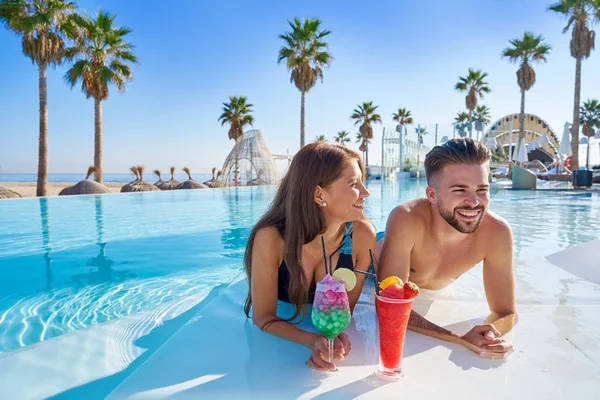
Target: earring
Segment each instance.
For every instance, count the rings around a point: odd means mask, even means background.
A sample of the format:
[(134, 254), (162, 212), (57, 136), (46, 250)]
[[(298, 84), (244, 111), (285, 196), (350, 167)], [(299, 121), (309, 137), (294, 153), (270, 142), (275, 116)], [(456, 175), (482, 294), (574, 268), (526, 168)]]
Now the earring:
[(327, 205), (326, 201), (325, 203), (324, 201), (322, 204), (323, 207), (326, 207)]

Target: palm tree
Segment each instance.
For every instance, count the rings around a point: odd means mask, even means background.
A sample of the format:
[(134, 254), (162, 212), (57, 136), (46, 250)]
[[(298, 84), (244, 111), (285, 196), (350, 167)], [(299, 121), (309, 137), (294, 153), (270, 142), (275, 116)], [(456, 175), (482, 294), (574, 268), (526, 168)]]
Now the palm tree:
[(399, 108), (397, 113), (393, 113), (392, 116), (394, 121), (398, 122), (398, 124), (402, 127), (406, 126), (404, 125), (409, 125), (413, 123), (413, 119), (411, 115), (411, 111), (410, 111), (405, 108)]
[(589, 140), (595, 135), (595, 128), (600, 128), (600, 101), (593, 99), (595, 100), (587, 100), (580, 109), (580, 119), (583, 126), (582, 130), (584, 136), (588, 137), (587, 153), (587, 157), (586, 164), (588, 170), (589, 168), (590, 144)]
[(482, 140), (483, 138), (483, 132), (486, 125), (491, 122), (490, 116), (491, 110), (485, 105), (478, 105), (473, 115), (473, 120), (475, 124), (475, 129), (477, 132), (477, 140), (479, 140), (479, 132), (482, 132)]
[(229, 103), (223, 103), (223, 111), (218, 120), (220, 121), (222, 126), (227, 123), (231, 125), (228, 133), (229, 139), (233, 140), (237, 143), (243, 137), (244, 131), (244, 126), (248, 125), (252, 126), (254, 121), (252, 114), (253, 110), (250, 108), (254, 105), (247, 102), (247, 97), (243, 96), (230, 96)]
[(317, 135), (315, 138), (314, 142), (317, 143), (317, 142), (322, 143), (326, 143), (327, 141), (327, 137), (326, 139), (325, 135)]
[(22, 37), (22, 51), (38, 68), (39, 90), (39, 141), (37, 187), (36, 196), (46, 196), (47, 192), (48, 158), (48, 118), (47, 95), (47, 67), (60, 65), (65, 57), (65, 32), (68, 32), (70, 25), (70, 18), (76, 7), (74, 3), (63, 0), (1, 0), (0, 5), (0, 24), (5, 26)]
[(75, 19), (77, 27), (75, 45), (67, 50), (67, 57), (74, 62), (65, 75), (65, 80), (72, 88), (81, 81), (81, 88), (86, 97), (94, 99), (95, 124), (94, 135), (94, 153), (95, 181), (101, 183), (103, 179), (102, 160), (102, 101), (108, 100), (109, 92), (109, 85), (113, 85), (123, 94), (127, 82), (133, 79), (131, 65), (138, 63), (137, 57), (132, 53), (134, 46), (126, 42), (125, 37), (133, 31), (125, 27), (117, 27), (113, 25), (116, 16), (103, 11), (98, 11), (94, 19), (87, 15), (79, 16)]
[(470, 129), (469, 117), (469, 113), (462, 111), (464, 112), (459, 112), (455, 118), (455, 123), (456, 129), (460, 137), (465, 137), (466, 135), (466, 129)]
[[(523, 141), (525, 132), (525, 92), (529, 90), (535, 83), (536, 75), (534, 70), (529, 63), (534, 62), (546, 62), (551, 49), (549, 45), (543, 43), (545, 39), (540, 35), (535, 35), (530, 32), (525, 32), (522, 38), (517, 38), (510, 41), (511, 47), (505, 49), (502, 54), (502, 57), (507, 58), (512, 62), (521, 64), (517, 72), (517, 82), (521, 90), (521, 101), (519, 121), (520, 129), (519, 133), (518, 146)], [(519, 150), (517, 147), (517, 155)]]
[(381, 116), (375, 112), (378, 106), (373, 106), (373, 101), (369, 102), (364, 102), (356, 108), (350, 118), (355, 120), (355, 125), (361, 124), (360, 125), (359, 131), (363, 138), (368, 139), (362, 143), (364, 143), (366, 158), (366, 165), (369, 165), (368, 158), (368, 144), (373, 137), (372, 123), (381, 123), (382, 121)]
[(459, 81), (454, 88), (460, 92), (466, 92), (467, 94), (465, 101), (466, 107), (469, 112), (469, 137), (472, 137), (472, 114), (476, 107), (478, 98), (483, 98), (484, 93), (491, 93), (488, 83), (483, 80), (489, 75), (479, 70), (476, 71), (470, 68), (466, 77), (459, 77)]
[(346, 131), (340, 131), (334, 139), (336, 143), (338, 143), (344, 146), (351, 141), (350, 136), (350, 134)]
[(392, 119), (398, 123), (397, 130), (399, 132), (400, 148), (400, 154), (401, 166), (402, 164), (404, 143), (404, 138), (403, 133), (406, 125), (409, 125), (413, 123), (413, 119), (411, 115), (411, 111), (410, 111), (405, 108), (399, 108), (397, 113), (392, 113)]
[(595, 44), (595, 33), (590, 28), (594, 22), (600, 21), (600, 2), (597, 0), (559, 0), (558, 2), (551, 5), (548, 10), (562, 14), (569, 20), (563, 31), (564, 34), (573, 26), (570, 48), (571, 56), (576, 59), (576, 68), (574, 98), (573, 120), (571, 129), (572, 139), (571, 143), (572, 149), (572, 169), (576, 171), (579, 167), (579, 139), (581, 78), (582, 59), (589, 57)]
[(363, 152), (362, 153), (363, 159), (363, 163), (365, 163), (365, 151), (366, 151), (371, 140), (367, 139), (364, 138), (361, 134), (362, 133), (356, 133), (356, 138), (355, 143), (360, 143), (359, 147), (359, 151)]
[(422, 146), (423, 144), (423, 136), (427, 135), (428, 133), (425, 127), (418, 127), (416, 128), (415, 129), (415, 133), (417, 134), (419, 146)]
[(279, 36), (286, 44), (279, 50), (278, 63), (286, 60), (287, 69), (291, 71), (291, 76), (290, 81), (294, 83), (301, 93), (300, 145), (303, 147), (305, 143), (305, 95), (316, 83), (318, 78), (323, 79), (323, 67), (330, 65), (332, 58), (331, 54), (327, 51), (328, 45), (323, 39), (332, 32), (328, 30), (320, 30), (321, 21), (318, 19), (306, 19), (301, 22), (296, 16), (293, 20), (288, 22), (292, 30)]

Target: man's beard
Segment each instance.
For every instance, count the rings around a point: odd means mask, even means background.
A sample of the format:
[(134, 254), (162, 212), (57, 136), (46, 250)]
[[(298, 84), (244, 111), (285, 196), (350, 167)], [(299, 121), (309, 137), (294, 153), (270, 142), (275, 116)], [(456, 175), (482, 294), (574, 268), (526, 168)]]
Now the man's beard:
[[(442, 204), (438, 202), (438, 211), (444, 220), (455, 229), (460, 232), (466, 234), (470, 234), (475, 232), (478, 228), (486, 212), (483, 206), (480, 206), (473, 208), (458, 207), (451, 211), (444, 209)], [(476, 221), (468, 222), (460, 221), (457, 216), (457, 210), (474, 211), (481, 210), (479, 217)]]

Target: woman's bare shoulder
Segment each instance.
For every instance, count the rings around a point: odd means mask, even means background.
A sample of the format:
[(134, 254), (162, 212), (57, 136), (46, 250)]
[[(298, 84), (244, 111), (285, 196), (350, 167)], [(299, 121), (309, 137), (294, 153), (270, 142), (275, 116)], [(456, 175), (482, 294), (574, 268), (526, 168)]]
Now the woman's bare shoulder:
[(275, 226), (268, 226), (259, 229), (256, 233), (255, 238), (255, 247), (258, 243), (262, 247), (279, 248), (283, 247), (284, 240), (278, 230)]
[(354, 221), (353, 224), (353, 235), (357, 235), (363, 238), (376, 238), (376, 230), (374, 226), (369, 220), (363, 219), (364, 220)]

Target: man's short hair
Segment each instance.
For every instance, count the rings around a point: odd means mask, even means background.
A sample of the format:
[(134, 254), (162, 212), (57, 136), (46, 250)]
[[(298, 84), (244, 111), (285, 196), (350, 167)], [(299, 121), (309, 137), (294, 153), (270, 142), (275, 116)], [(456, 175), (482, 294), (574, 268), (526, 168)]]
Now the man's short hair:
[(488, 164), (491, 157), (490, 151), (480, 142), (471, 138), (450, 139), (442, 145), (436, 146), (426, 155), (424, 164), (428, 183), (429, 185), (435, 177), (446, 165), (461, 164)]

